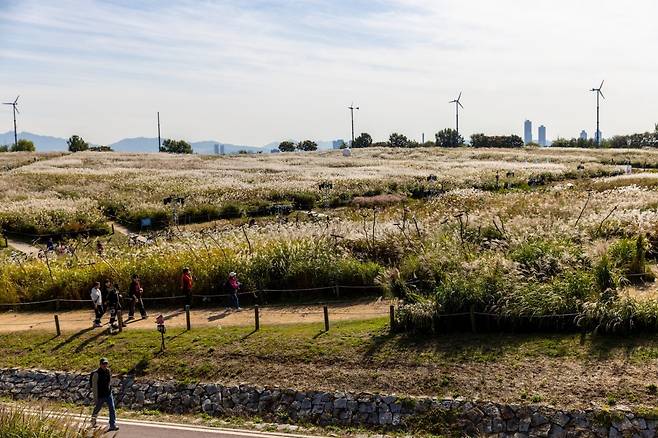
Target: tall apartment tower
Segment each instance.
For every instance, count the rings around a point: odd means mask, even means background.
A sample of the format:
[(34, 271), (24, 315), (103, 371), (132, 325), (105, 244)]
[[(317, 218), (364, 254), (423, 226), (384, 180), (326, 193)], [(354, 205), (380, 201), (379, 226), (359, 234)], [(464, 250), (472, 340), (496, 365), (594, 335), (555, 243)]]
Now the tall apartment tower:
[(214, 144), (214, 154), (217, 155), (219, 154), (219, 144)]
[(538, 129), (538, 144), (543, 147), (547, 146), (546, 135), (546, 129), (544, 125), (540, 125)]
[(528, 144), (532, 142), (532, 123), (529, 119), (524, 122), (524, 144)]
[(584, 130), (582, 130), (579, 136), (580, 139), (582, 140), (586, 140), (588, 139), (588, 135), (586, 131)]
[(221, 155), (225, 155), (225, 146), (226, 145), (222, 144), (220, 146), (220, 153)]

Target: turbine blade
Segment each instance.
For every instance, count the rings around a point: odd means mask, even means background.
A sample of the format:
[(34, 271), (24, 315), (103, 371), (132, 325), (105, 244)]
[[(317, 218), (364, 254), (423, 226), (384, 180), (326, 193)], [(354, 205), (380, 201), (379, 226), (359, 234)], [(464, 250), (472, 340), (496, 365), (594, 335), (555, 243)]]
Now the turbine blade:
[(16, 104), (20, 96), (21, 95), (18, 95), (14, 102), (14, 104)]
[(457, 99), (457, 101), (459, 101), (461, 97), (462, 93), (462, 92), (461, 90)]
[(601, 96), (604, 100), (605, 98), (603, 94), (599, 88), (598, 92)]
[(604, 81), (603, 79), (600, 85), (599, 90), (603, 87)]
[(463, 110), (464, 106), (458, 101), (457, 100), (457, 104), (461, 107), (462, 107)]
[(20, 113), (17, 107), (14, 107), (15, 110), (19, 115)]

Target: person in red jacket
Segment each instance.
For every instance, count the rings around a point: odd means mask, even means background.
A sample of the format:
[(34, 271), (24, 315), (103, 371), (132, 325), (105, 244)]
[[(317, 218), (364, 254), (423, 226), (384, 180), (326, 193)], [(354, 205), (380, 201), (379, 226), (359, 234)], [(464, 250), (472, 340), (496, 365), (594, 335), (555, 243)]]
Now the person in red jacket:
[(137, 274), (133, 274), (131, 283), (129, 287), (129, 315), (128, 320), (133, 320), (136, 306), (139, 309), (142, 319), (147, 318), (147, 313), (144, 306), (142, 297), (143, 293), (143, 290), (139, 276)]
[(189, 268), (183, 268), (183, 273), (181, 277), (181, 289), (186, 298), (188, 305), (191, 305), (192, 293), (193, 283), (193, 279)]

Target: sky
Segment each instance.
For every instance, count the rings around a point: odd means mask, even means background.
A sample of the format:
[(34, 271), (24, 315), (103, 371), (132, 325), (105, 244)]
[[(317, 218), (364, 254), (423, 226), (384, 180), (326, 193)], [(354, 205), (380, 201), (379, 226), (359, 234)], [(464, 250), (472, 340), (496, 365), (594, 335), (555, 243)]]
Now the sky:
[[(524, 119), (532, 119), (535, 138), (538, 125), (545, 124), (549, 138), (578, 136), (582, 128), (592, 135), (595, 129), (595, 95), (589, 90), (605, 79), (601, 109), (601, 129), (604, 136), (652, 130), (658, 119), (658, 59), (656, 55), (658, 2), (647, 0), (624, 2), (616, 0), (306, 0), (186, 0), (174, 1), (140, 0), (68, 1), (0, 0), (0, 101), (7, 102), (20, 95), (19, 131), (63, 137), (78, 134), (94, 144), (108, 144), (126, 137), (157, 136), (156, 111), (161, 112), (162, 136), (197, 141), (211, 139), (227, 143), (258, 145), (289, 138), (325, 140), (350, 137), (350, 103), (361, 108), (355, 114), (355, 133), (369, 132), (377, 142), (397, 131), (419, 141), (423, 132), (428, 140), (440, 129), (454, 126), (454, 105), (447, 103), (463, 91), (459, 131), (467, 137), (474, 133), (522, 135)], [(13, 129), (11, 108), (0, 106), (0, 133)]]

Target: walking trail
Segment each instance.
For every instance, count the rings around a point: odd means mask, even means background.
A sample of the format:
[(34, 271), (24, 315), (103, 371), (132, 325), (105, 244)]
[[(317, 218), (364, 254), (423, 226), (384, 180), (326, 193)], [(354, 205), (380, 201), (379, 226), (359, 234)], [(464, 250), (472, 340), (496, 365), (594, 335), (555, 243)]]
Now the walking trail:
[[(0, 332), (11, 332), (34, 329), (47, 330), (55, 330), (54, 313), (58, 314), (61, 330), (65, 332), (76, 331), (91, 327), (94, 315), (92, 310), (46, 311), (33, 312), (29, 311), (17, 311), (3, 309), (0, 313)], [(259, 309), (261, 326), (282, 324), (323, 323), (324, 318), (322, 305), (309, 305), (264, 306)], [(238, 310), (222, 308), (200, 308), (191, 310), (191, 325), (194, 327), (254, 326), (254, 308)], [(364, 300), (347, 303), (327, 304), (330, 321), (362, 320), (388, 316), (390, 306), (394, 302), (386, 300)], [(127, 329), (155, 329), (155, 317), (160, 314), (164, 315), (167, 327), (184, 327), (186, 323), (185, 311), (179, 308), (169, 308), (153, 310), (147, 308), (149, 318), (141, 319), (138, 312), (136, 320), (128, 321), (127, 310), (124, 310), (124, 318), (127, 323)], [(102, 319), (104, 325), (108, 323), (110, 313), (106, 313)]]
[(7, 241), (8, 245), (16, 250), (21, 252), (28, 256), (28, 257), (32, 257), (36, 258), (41, 249), (28, 243), (24, 242), (11, 238), (7, 237)]

